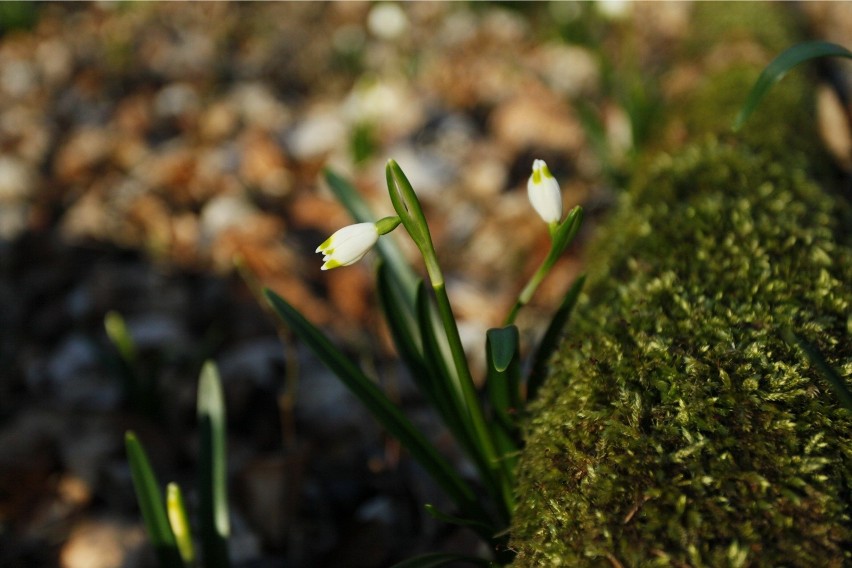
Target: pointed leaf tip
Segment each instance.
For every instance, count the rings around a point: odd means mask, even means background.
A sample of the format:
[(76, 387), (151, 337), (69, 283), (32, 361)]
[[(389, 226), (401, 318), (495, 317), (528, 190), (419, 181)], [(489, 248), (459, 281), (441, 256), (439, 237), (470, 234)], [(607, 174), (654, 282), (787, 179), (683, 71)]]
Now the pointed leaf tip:
[(487, 331), (486, 336), (491, 346), (491, 359), (490, 364), (499, 372), (504, 372), (508, 367), (517, 352), (519, 341), (519, 332), (517, 326), (512, 325), (501, 328), (492, 328)]

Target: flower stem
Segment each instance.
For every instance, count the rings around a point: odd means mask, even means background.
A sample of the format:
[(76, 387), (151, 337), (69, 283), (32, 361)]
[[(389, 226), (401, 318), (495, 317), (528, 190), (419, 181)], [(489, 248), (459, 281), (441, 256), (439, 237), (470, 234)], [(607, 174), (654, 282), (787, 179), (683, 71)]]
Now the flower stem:
[(562, 253), (576, 235), (582, 223), (583, 215), (582, 209), (578, 206), (573, 209), (562, 223), (549, 225), (552, 241), (550, 250), (544, 260), (525, 286), (504, 321), (504, 326), (513, 324), (520, 309), (528, 303), (543, 280), (551, 270)]
[(513, 324), (520, 309), (528, 303), (539, 286), (552, 267), (552, 263), (548, 263), (547, 259), (545, 259), (523, 289), (503, 323), (503, 327)]
[(453, 385), (455, 391), (460, 397), (456, 404), (459, 415), (475, 446), (471, 456), (479, 469), (484, 483), (503, 506), (502, 515), (508, 522), (514, 507), (514, 499), (512, 491), (514, 473), (508, 461), (499, 456), (472, 378), (455, 319), (445, 287), (445, 282), (421, 205), (409, 181), (397, 163), (390, 159), (385, 170), (390, 198), (401, 222), (421, 252), (436, 299), (439, 314), (457, 374), (448, 380), (459, 382)]
[[(438, 271), (438, 285), (433, 279), (433, 288), (437, 302), (438, 310), (446, 334), (453, 359), (460, 381), (461, 390), (471, 423), (488, 471), (483, 471), (483, 476), (496, 482), (496, 487), (502, 496), (506, 514), (510, 514), (514, 507), (514, 499), (512, 490), (514, 474), (505, 461), (498, 456), (493, 438), (484, 417), (477, 393), (468, 365), (459, 333), (440, 270), (435, 262), (435, 267)], [(430, 270), (430, 281), (433, 275)]]

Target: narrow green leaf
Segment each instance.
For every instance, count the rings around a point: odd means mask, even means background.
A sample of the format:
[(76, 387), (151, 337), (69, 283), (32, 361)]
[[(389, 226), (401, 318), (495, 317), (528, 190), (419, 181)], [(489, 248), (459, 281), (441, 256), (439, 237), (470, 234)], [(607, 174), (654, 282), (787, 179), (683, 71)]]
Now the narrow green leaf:
[(518, 328), (513, 325), (500, 328), (489, 329), (486, 334), (486, 352), (488, 364), (488, 377), (487, 388), (492, 405), (500, 420), (505, 422), (511, 431), (514, 420), (510, 417), (519, 410), (521, 402), (519, 388), (520, 377), (519, 338)]
[(514, 473), (502, 459), (493, 436), (494, 433), (487, 423), (478, 390), (471, 375), (453, 311), (444, 284), (436, 284), (433, 279), (432, 286), (442, 327), (451, 349), (453, 365), (458, 377), (458, 390), (461, 394), (460, 399), (459, 415), (463, 416), (473, 441), (471, 455), (479, 469), (482, 482), (488, 492), (501, 507), (501, 516), (508, 519), (514, 509), (513, 480)]
[(125, 445), (137, 498), (146, 528), (155, 551), (161, 568), (183, 568), (183, 562), (176, 543), (175, 537), (171, 530), (158, 482), (143, 447), (133, 432), (128, 430), (125, 435)]
[(517, 326), (511, 325), (506, 327), (489, 329), (486, 334), (487, 342), (491, 345), (489, 363), (497, 371), (502, 373), (507, 369), (509, 365), (519, 352), (519, 334)]
[(458, 517), (459, 516), (450, 515), (439, 510), (431, 504), (427, 504), (423, 507), (432, 517), (443, 522), (460, 526), (473, 527), (478, 527), (484, 530), (490, 530), (491, 528), (477, 520)]
[(565, 296), (561, 305), (554, 315), (544, 335), (541, 340), (534, 356), (527, 384), (527, 401), (532, 400), (535, 396), (546, 375), (546, 368), (549, 360), (557, 346), (562, 332), (570, 317), (585, 282), (586, 276), (582, 275), (575, 281)]
[(784, 333), (786, 340), (790, 343), (795, 343), (805, 354), (813, 366), (817, 368), (820, 372), (833, 391), (839, 402), (848, 410), (852, 412), (852, 392), (846, 385), (843, 379), (840, 375), (826, 360), (820, 351), (813, 345), (788, 329)]
[(550, 266), (561, 256), (565, 249), (573, 240), (576, 236), (582, 224), (584, 213), (582, 207), (576, 205), (569, 213), (565, 220), (558, 228), (554, 236), (552, 248), (545, 262)]
[(176, 483), (169, 483), (167, 486), (166, 503), (166, 509), (171, 528), (176, 540), (177, 547), (185, 564), (190, 565), (194, 563), (195, 557), (191, 531), (187, 513), (182, 493), (179, 487)]
[(822, 41), (814, 41), (798, 44), (789, 48), (776, 57), (763, 71), (752, 88), (743, 107), (737, 116), (732, 126), (734, 131), (738, 131), (753, 112), (771, 87), (778, 82), (793, 68), (802, 63), (813, 59), (825, 57), (842, 57), (852, 59), (852, 52), (839, 45)]
[(131, 365), (136, 361), (136, 348), (128, 330), (124, 319), (118, 312), (110, 311), (105, 315), (104, 322), (104, 326), (107, 336), (116, 348), (124, 361)]
[(377, 293), (384, 314), (399, 353), (412, 373), (421, 390), (427, 390), (421, 383), (427, 383), (428, 375), (423, 358), (419, 329), (415, 316), (403, 306), (402, 292), (398, 287), (386, 263), (380, 262), (377, 271)]
[(156, 366), (147, 361), (139, 360), (136, 346), (130, 334), (124, 319), (119, 313), (110, 310), (104, 318), (104, 328), (110, 341), (118, 352), (117, 356), (109, 356), (107, 363), (121, 380), (125, 396), (135, 410), (152, 418), (158, 418), (160, 414), (160, 395), (157, 381)]
[(104, 328), (108, 338), (117, 352), (114, 357), (111, 353), (106, 362), (120, 379), (122, 383), (123, 393), (126, 399), (138, 410), (144, 414), (149, 410), (146, 406), (144, 392), (141, 382), (137, 374), (135, 347), (126, 327), (125, 321), (119, 313), (111, 311), (107, 313), (104, 319)]
[(435, 328), (436, 324), (433, 320), (433, 307), (425, 286), (421, 283), (417, 296), (417, 317), (423, 349), (423, 359), (429, 376), (426, 387), (435, 401), (435, 405), (445, 423), (465, 452), (479, 464), (485, 464), (484, 459), (477, 444), (469, 413), (466, 407), (454, 366), (447, 364), (447, 356), (444, 352)]
[(422, 282), (416, 297), (417, 318), (425, 361), (430, 371), (433, 375), (432, 382), (441, 388), (441, 395), (457, 402), (456, 406), (460, 408), (463, 397), (457, 374), (452, 371), (453, 367), (447, 364), (447, 357), (442, 350), (438, 335), (435, 330), (435, 324), (432, 317), (433, 307), (425, 286)]
[[(400, 291), (394, 288), (394, 281), (385, 264), (381, 262), (377, 275), (377, 283), (380, 302), (397, 349), (405, 363), (420, 391), (437, 411), (448, 426), (455, 435), (458, 425), (455, 416), (455, 405), (446, 386), (446, 382), (441, 380), (441, 368), (446, 369), (446, 365), (436, 365), (433, 359), (433, 344), (430, 339), (429, 356), (424, 355), (419, 322), (414, 317), (410, 317), (400, 306)], [(423, 284), (421, 279), (420, 289), (422, 292)]]
[(265, 294), (273, 309), (282, 319), (338, 377), (347, 387), (368, 409), (382, 426), (401, 443), (447, 493), (465, 514), (487, 521), (488, 515), (477, 501), (471, 488), (455, 471), (428, 441), (369, 378), (356, 366), (349, 361), (322, 333), (281, 297), (267, 289)]
[(501, 459), (506, 462), (508, 471), (514, 471), (518, 452), (521, 443), (517, 422), (518, 413), (521, 409), (520, 386), (520, 361), (519, 334), (516, 326), (512, 325), (488, 330), (486, 334), (486, 352), (487, 368), (486, 391), (490, 400), (493, 420), (489, 422)]
[(199, 509), (201, 533), (202, 557), (206, 568), (225, 568), (229, 567), (228, 540), (230, 532), (227, 497), (226, 440), (226, 421), (224, 399), (219, 375), (216, 365), (209, 360), (204, 365), (200, 374), (197, 405), (197, 410), (201, 440), (199, 471), (199, 490), (200, 494)]
[(396, 564), (391, 568), (438, 568), (444, 566), (463, 564), (469, 564), (477, 566), (492, 567), (497, 566), (493, 563), (484, 559), (468, 556), (449, 553), (432, 553), (412, 558)]

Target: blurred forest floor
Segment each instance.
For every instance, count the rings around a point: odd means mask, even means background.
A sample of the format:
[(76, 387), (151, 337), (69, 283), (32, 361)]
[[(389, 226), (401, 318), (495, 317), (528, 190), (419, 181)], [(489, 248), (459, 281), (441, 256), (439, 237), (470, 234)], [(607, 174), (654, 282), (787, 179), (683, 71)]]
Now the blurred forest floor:
[[(527, 202), (526, 183), (534, 157), (545, 159), (562, 186), (566, 206), (584, 205), (587, 226), (518, 323), (533, 338), (567, 286), (581, 272), (583, 243), (627, 182), (640, 151), (685, 135), (676, 128), (661, 129), (655, 118), (668, 98), (702, 80), (702, 69), (736, 57), (760, 69), (775, 55), (743, 42), (726, 42), (710, 53), (689, 53), (690, 36), (735, 27), (722, 4), (656, 3), (117, 3), (76, 4), (2, 3), (0, 11), (0, 567), (139, 567), (152, 565), (124, 454), (123, 432), (133, 428), (147, 447), (161, 481), (179, 480), (192, 503), (197, 449), (194, 402), (198, 370), (205, 359), (218, 361), (226, 388), (235, 566), (384, 566), (415, 552), (477, 549), (470, 535), (433, 522), (422, 511), (423, 502), (443, 503), (445, 499), (324, 368), (277, 326), (245, 281), (273, 288), (326, 329), (389, 389), (405, 409), (463, 467), (463, 462), (394, 359), (375, 299), (370, 262), (324, 274), (314, 250), (330, 233), (351, 221), (321, 181), (325, 166), (353, 181), (380, 217), (392, 211), (383, 180), (386, 159), (397, 159), (424, 202), (470, 358), (481, 366), (485, 329), (497, 325), (547, 250), (548, 233)], [(790, 3), (805, 36), (852, 46), (852, 10), (842, 3)], [(145, 393), (132, 392), (102, 325), (108, 311), (122, 313), (143, 356), (134, 372), (145, 379)], [(827, 143), (845, 168), (850, 156), (848, 123), (833, 91), (823, 86), (818, 98)], [(420, 265), (409, 240), (398, 238), (416, 267)]]

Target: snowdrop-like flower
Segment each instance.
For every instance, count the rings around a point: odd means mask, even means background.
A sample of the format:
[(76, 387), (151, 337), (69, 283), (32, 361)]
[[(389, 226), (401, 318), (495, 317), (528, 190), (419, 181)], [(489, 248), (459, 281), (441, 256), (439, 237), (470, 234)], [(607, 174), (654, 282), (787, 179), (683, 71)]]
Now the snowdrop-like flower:
[(562, 219), (562, 199), (559, 185), (543, 160), (537, 159), (533, 162), (532, 173), (528, 181), (528, 196), (533, 207), (546, 223), (553, 225)]
[(399, 225), (400, 221), (399, 217), (386, 217), (375, 223), (367, 222), (354, 224), (341, 228), (330, 236), (327, 240), (317, 247), (315, 252), (323, 254), (324, 263), (320, 269), (325, 270), (350, 265), (358, 261), (376, 244), (378, 237), (391, 231)]

